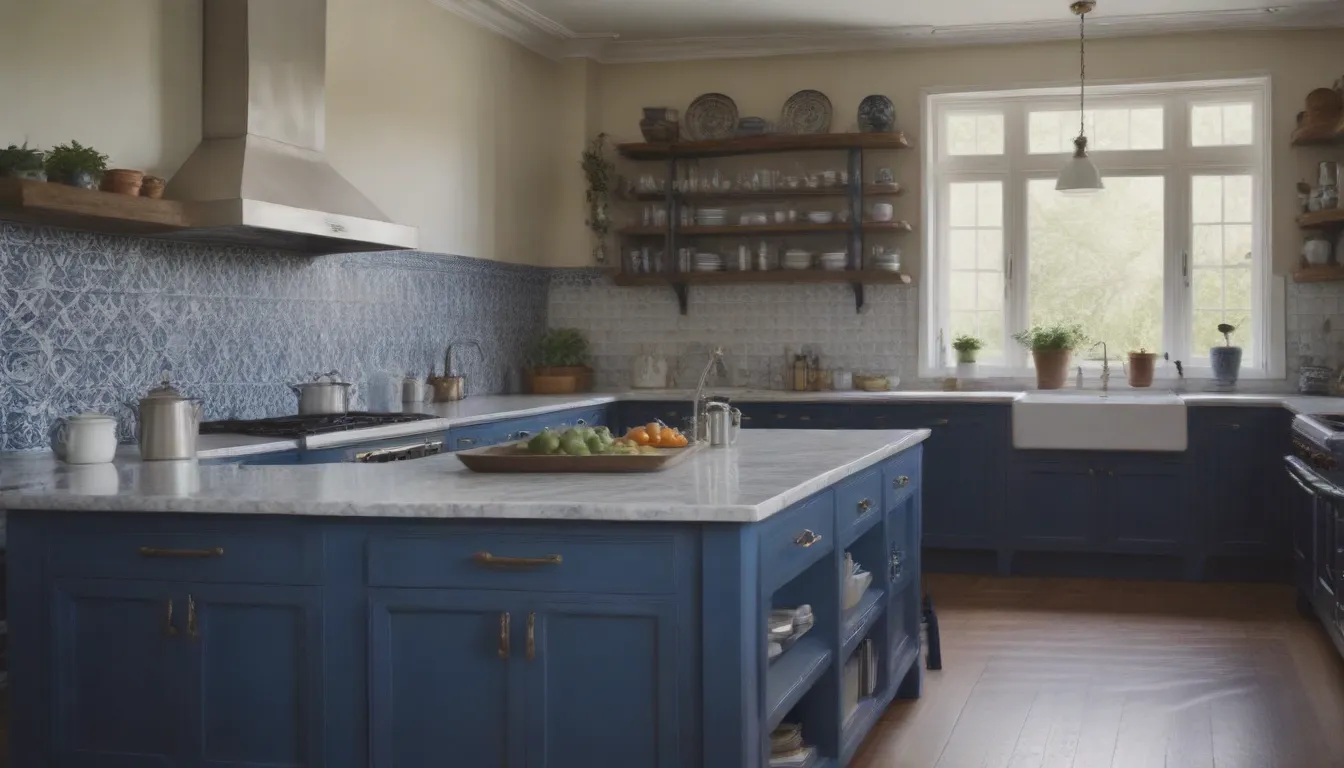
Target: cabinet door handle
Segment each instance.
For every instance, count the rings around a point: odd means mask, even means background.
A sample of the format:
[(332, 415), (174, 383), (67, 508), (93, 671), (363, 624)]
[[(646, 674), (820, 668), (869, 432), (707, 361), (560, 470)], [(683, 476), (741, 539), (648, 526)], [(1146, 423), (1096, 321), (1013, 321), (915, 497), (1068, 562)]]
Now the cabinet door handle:
[(910, 477), (902, 475), (893, 479), (892, 484), (893, 488), (897, 489), (905, 487), (910, 483)]
[(890, 561), (889, 572), (890, 580), (893, 582), (900, 577), (903, 571), (903, 564), (904, 552), (898, 549), (893, 549), (891, 554)]
[(225, 550), (221, 547), (215, 547), (203, 549), (167, 549), (142, 546), (138, 548), (138, 553), (143, 557), (154, 558), (203, 559), (224, 556)]
[(576, 426), (586, 426), (587, 422), (584, 418), (580, 418), (576, 420)]
[(513, 434), (510, 439), (513, 440), (519, 440), (529, 438), (532, 436), (532, 432), (525, 430), (520, 430)]
[(496, 556), (487, 551), (480, 551), (473, 554), (473, 559), (479, 564), (486, 566), (511, 567), (525, 567), (547, 565), (559, 565), (564, 561), (561, 554), (550, 554), (540, 557), (531, 558), (523, 557), (506, 557)]
[(504, 612), (500, 614), (498, 657), (506, 661), (510, 656), (510, 624), (511, 618), (509, 612)]
[(806, 415), (804, 415), (799, 417), (799, 421), (804, 421), (802, 422), (811, 421), (811, 417)]
[(165, 623), (165, 635), (172, 637), (177, 635), (178, 631), (174, 625), (174, 606), (173, 601), (170, 597), (166, 602)]
[(1088, 473), (1090, 476), (1095, 474), (1095, 470), (1092, 468), (1088, 468)]
[(529, 612), (527, 620), (526, 649), (526, 659), (531, 662), (535, 657), (535, 620), (536, 616), (535, 612)]
[(805, 548), (810, 547), (822, 540), (823, 536), (809, 529), (806, 529), (794, 539), (796, 545)]
[(1232, 423), (1228, 425), (1230, 429), (1235, 430), (1239, 430), (1240, 428), (1240, 424), (1236, 423)]
[(949, 424), (949, 419), (943, 418), (941, 419), (935, 419), (929, 422), (928, 427), (938, 426), (945, 426)]
[(197, 611), (193, 595), (188, 594), (188, 601), (187, 631), (190, 638), (194, 640), (198, 639), (199, 635), (197, 621)]
[(1107, 470), (1107, 475), (1112, 477), (1115, 475), (1114, 474), (1113, 470)]
[(469, 446), (475, 445), (477, 441), (475, 438), (464, 437), (456, 439), (456, 444), (458, 447)]
[(863, 498), (857, 504), (857, 510), (859, 515), (862, 515), (868, 512), (873, 506), (873, 502), (867, 498)]

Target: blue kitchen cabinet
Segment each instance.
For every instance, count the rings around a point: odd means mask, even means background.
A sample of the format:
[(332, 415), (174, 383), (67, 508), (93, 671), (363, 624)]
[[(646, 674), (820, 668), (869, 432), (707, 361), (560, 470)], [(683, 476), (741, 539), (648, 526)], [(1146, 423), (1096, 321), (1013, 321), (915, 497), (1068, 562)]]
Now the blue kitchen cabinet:
[(325, 765), (323, 745), (323, 603), (321, 587), (223, 584), (184, 584), (187, 611), (182, 632), (177, 637), (185, 642), (188, 665), (179, 682), (186, 690), (187, 733), (191, 744), (191, 765), (206, 768), (319, 768)]
[[(532, 606), (524, 621), (525, 642), (515, 663), (526, 677), (527, 766), (531, 768), (585, 768), (589, 766), (640, 766), (650, 768), (675, 768), (689, 763), (695, 750), (687, 740), (681, 719), (687, 710), (679, 702), (678, 689), (692, 670), (679, 659), (677, 604), (674, 599), (625, 596), (585, 595), (550, 599)], [(482, 761), (473, 765), (499, 765)]]
[(1286, 558), (1291, 537), (1287, 517), (1279, 513), (1283, 490), (1282, 456), (1289, 450), (1289, 430), (1285, 414), (1278, 408), (1195, 408), (1189, 410), (1190, 449), (1195, 462), (1196, 492), (1206, 556)]
[(1008, 545), (1014, 549), (1057, 551), (1075, 551), (1089, 549), (1099, 543), (1096, 519), (1099, 512), (1093, 459), (1086, 453), (1032, 452), (1020, 451), (1017, 455), (1011, 485), (1011, 499), (1006, 527), (1010, 533)]
[(50, 635), (51, 755), (35, 765), (47, 764), (60, 768), (165, 768), (186, 764), (188, 715), (183, 695), (186, 605), (167, 583), (92, 579), (58, 579), (53, 586)]
[(448, 762), (465, 766), (523, 766), (526, 724), (525, 668), (519, 663), (524, 657), (525, 606), (516, 595), (479, 590), (377, 588), (369, 590), (369, 725), (372, 768), (404, 768)]
[(1119, 553), (1150, 554), (1182, 554), (1193, 539), (1186, 476), (1181, 459), (1141, 454), (1112, 455), (1106, 462), (1098, 462), (1097, 472), (1104, 471), (1106, 476), (1099, 478), (1103, 500), (1098, 507), (1102, 514), (1100, 535), (1108, 551)]

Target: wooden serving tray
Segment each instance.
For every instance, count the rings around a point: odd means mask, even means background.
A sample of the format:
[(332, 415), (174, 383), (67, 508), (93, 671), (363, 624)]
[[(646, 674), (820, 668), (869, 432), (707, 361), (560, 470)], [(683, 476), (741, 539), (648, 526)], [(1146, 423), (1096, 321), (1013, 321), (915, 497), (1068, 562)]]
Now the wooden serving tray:
[(684, 448), (659, 448), (657, 454), (575, 456), (561, 455), (535, 455), (513, 445), (496, 446), (460, 451), (455, 454), (469, 470), (485, 473), (616, 473), (661, 471), (681, 463), (703, 446), (694, 444)]

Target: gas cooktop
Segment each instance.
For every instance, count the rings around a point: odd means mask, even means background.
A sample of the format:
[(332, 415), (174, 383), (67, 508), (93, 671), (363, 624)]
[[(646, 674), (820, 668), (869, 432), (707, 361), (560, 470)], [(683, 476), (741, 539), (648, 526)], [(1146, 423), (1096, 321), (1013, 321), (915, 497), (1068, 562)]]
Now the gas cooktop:
[(254, 436), (285, 438), (297, 438), (386, 425), (405, 423), (435, 418), (431, 415), (414, 413), (387, 413), (349, 412), (342, 414), (287, 416), (250, 420), (228, 420), (205, 422), (200, 425), (200, 434), (242, 434)]

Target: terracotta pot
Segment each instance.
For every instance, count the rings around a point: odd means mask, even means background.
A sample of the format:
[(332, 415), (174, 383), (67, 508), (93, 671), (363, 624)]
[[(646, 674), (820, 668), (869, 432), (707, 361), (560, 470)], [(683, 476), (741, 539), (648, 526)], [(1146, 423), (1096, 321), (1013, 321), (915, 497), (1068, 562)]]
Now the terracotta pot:
[(1071, 352), (1066, 349), (1050, 350), (1032, 350), (1036, 372), (1038, 389), (1060, 389), (1066, 382)]
[(571, 394), (579, 391), (579, 380), (574, 375), (545, 375), (534, 372), (529, 375), (530, 383), (530, 388), (533, 394)]
[(153, 199), (162, 199), (166, 185), (166, 180), (160, 177), (152, 176), (144, 176), (140, 191), (141, 196)]
[(103, 191), (136, 196), (140, 195), (144, 175), (141, 171), (125, 169), (112, 169), (105, 172), (102, 181), (101, 187)]
[(1128, 356), (1128, 382), (1131, 387), (1140, 388), (1150, 387), (1153, 382), (1157, 355), (1153, 353), (1139, 352), (1130, 352)]
[(591, 391), (593, 373), (592, 369), (586, 366), (570, 366), (568, 367), (540, 367), (532, 370), (532, 376), (544, 376), (555, 377), (570, 376), (576, 380), (577, 389), (568, 391), (586, 392)]

